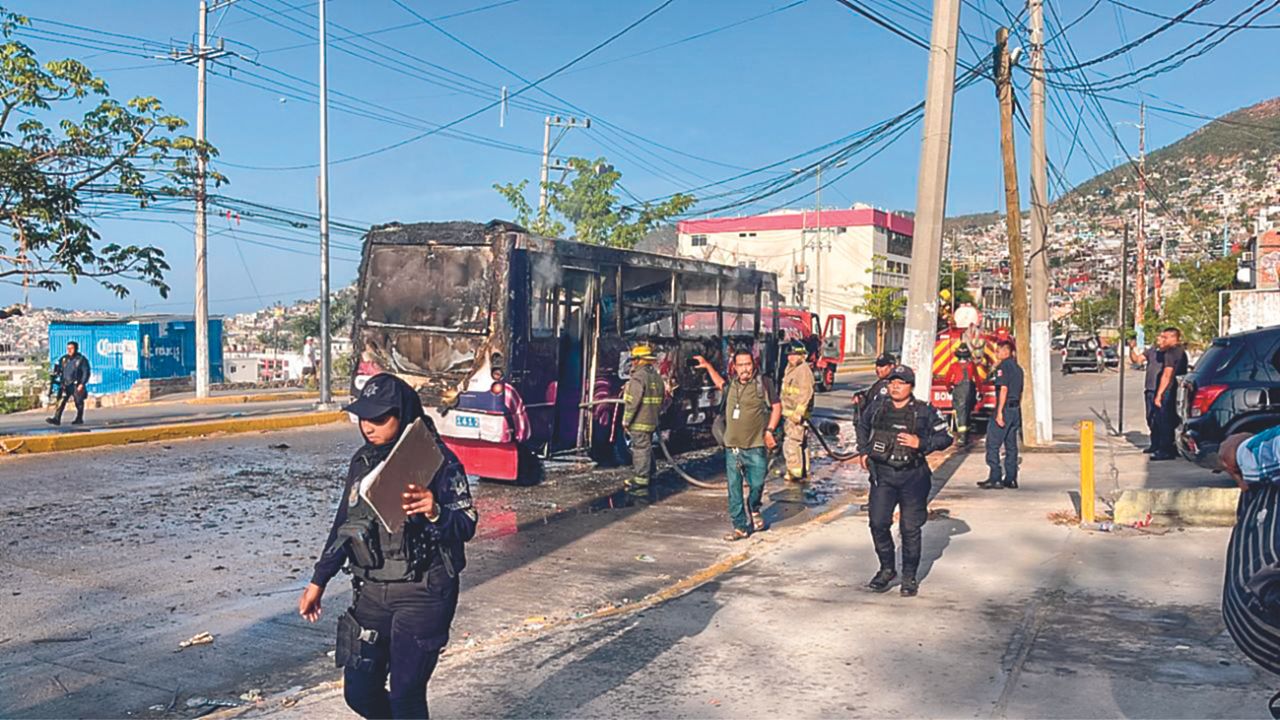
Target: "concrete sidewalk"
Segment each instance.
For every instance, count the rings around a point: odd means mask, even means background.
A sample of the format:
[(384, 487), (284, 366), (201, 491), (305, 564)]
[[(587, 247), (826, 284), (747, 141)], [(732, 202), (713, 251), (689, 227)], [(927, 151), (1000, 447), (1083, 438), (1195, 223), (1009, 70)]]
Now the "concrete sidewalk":
[[(987, 474), (980, 453), (957, 456), (939, 471), (925, 537), (920, 598), (868, 594), (861, 586), (877, 569), (864, 516), (856, 506), (829, 524), (817, 523), (764, 538), (750, 561), (656, 607), (624, 615), (568, 624), (553, 631), (480, 648), (450, 647), (431, 686), (432, 706), (439, 715), (470, 717), (788, 716), (1195, 717), (1266, 717), (1265, 702), (1273, 690), (1271, 678), (1240, 655), (1224, 632), (1218, 607), (1228, 529), (1133, 530), (1099, 533), (1053, 524), (1050, 514), (1071, 511), (1078, 480), (1077, 455), (1042, 453), (1024, 455), (1021, 491), (981, 491), (974, 485)], [(246, 712), (285, 718), (349, 716), (336, 683), (265, 700)], [(1173, 473), (1138, 465), (1142, 454), (1133, 448), (1114, 453), (1116, 487), (1174, 482)]]

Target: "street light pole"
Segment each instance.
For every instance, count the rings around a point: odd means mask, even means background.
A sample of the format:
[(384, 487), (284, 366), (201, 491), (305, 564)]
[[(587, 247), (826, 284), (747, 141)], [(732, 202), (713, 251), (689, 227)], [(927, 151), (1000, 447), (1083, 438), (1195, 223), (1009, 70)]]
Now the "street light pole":
[(328, 140), (327, 46), (326, 0), (318, 0), (319, 54), (319, 169), (318, 192), (320, 247), (320, 319), (321, 365), (319, 377), (319, 402), (322, 407), (331, 404), (330, 274), (329, 264), (328, 144)]

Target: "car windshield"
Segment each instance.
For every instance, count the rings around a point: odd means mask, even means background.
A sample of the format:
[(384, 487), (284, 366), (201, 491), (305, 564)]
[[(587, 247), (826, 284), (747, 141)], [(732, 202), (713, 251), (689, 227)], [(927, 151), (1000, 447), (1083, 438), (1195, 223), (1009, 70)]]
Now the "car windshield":
[(369, 255), (364, 320), (370, 324), (477, 333), (487, 332), (490, 311), (491, 284), (488, 270), (493, 251), (488, 247), (463, 247), (404, 245), (374, 246)]

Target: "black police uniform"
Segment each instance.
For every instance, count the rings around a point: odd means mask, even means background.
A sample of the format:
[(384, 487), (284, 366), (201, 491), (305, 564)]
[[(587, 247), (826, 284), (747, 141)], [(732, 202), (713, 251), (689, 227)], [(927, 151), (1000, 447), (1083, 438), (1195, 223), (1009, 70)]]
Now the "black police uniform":
[[(932, 484), (932, 473), (925, 460), (926, 454), (947, 448), (953, 441), (945, 422), (932, 407), (911, 397), (901, 409), (887, 397), (868, 407), (858, 422), (858, 452), (868, 455), (871, 478), (869, 509), (871, 534), (882, 571), (892, 573), (895, 567), (895, 548), (891, 532), (894, 507), (900, 508), (900, 533), (902, 540), (902, 565), (904, 577), (914, 581), (920, 560), (922, 528), (927, 518), (927, 504)], [(901, 431), (920, 437), (920, 448), (908, 448), (897, 443), (896, 436)]]
[(857, 411), (860, 417), (866, 414), (868, 409), (872, 407), (875, 403), (887, 397), (888, 391), (888, 378), (880, 379), (879, 377), (874, 383), (865, 390), (855, 394), (854, 399), (855, 410)]
[[(1018, 472), (1018, 442), (1022, 425), (1020, 403), (1024, 382), (1024, 373), (1015, 360), (1009, 356), (996, 367), (994, 382), (998, 406), (1001, 388), (1007, 388), (1007, 395), (1003, 411), (1004, 427), (999, 426), (995, 416), (989, 419), (987, 430), (985, 457), (989, 470), (986, 486), (1016, 488)], [(1000, 451), (1003, 446), (1005, 453), (1002, 479), (1000, 459)]]
[(47, 421), (53, 424), (59, 424), (68, 400), (73, 400), (76, 410), (76, 417), (72, 424), (82, 424), (86, 394), (84, 387), (90, 382), (91, 370), (88, 359), (78, 351), (74, 354), (68, 354), (61, 357), (55, 366), (53, 376), (59, 385), (58, 394), (58, 401), (54, 415)]
[[(358, 493), (359, 481), (388, 457), (395, 443), (377, 446), (367, 442), (352, 458), (343, 492), (325, 548), (316, 565), (311, 582), (323, 588), (342, 568), (353, 575), (353, 606), (339, 619), (336, 661), (344, 670), (344, 696), (349, 707), (366, 718), (427, 718), (426, 685), (447, 642), (459, 595), (459, 576), (465, 565), (464, 543), (473, 537), (478, 519), (461, 462), (439, 439), (429, 418), (425, 417), (416, 392), (396, 376), (381, 374), (369, 379), (360, 398), (347, 409), (364, 418), (376, 417), (380, 408), (389, 407), (399, 416), (403, 433), (417, 418), (423, 418), (446, 460), (429, 486), (440, 512), (435, 521), (413, 514), (398, 533), (389, 533)], [(389, 673), (391, 690), (385, 689)]]

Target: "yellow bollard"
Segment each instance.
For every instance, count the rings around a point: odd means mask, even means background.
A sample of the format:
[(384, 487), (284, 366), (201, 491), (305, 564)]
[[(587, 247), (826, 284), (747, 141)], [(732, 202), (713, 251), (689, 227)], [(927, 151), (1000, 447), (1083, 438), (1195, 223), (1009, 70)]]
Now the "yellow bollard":
[(1081, 522), (1091, 524), (1095, 522), (1095, 486), (1094, 463), (1094, 425), (1092, 421), (1085, 420), (1080, 422), (1080, 465), (1081, 469), (1080, 484), (1080, 500)]

